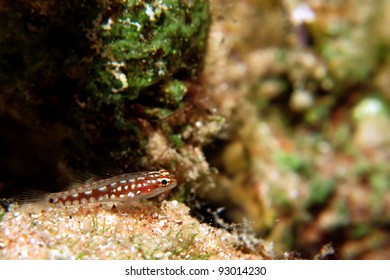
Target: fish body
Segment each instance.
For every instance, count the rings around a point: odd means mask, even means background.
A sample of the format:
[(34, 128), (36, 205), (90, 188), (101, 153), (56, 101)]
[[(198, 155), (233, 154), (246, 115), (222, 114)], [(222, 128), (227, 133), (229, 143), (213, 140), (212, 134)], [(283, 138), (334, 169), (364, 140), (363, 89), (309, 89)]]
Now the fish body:
[(134, 202), (153, 197), (173, 188), (177, 185), (176, 179), (166, 169), (155, 171), (148, 171), (124, 174), (105, 179), (94, 181), (96, 182), (87, 183), (77, 188), (62, 192), (48, 194), (45, 199), (47, 204), (54, 206), (61, 206), (80, 205), (94, 203), (117, 202)]

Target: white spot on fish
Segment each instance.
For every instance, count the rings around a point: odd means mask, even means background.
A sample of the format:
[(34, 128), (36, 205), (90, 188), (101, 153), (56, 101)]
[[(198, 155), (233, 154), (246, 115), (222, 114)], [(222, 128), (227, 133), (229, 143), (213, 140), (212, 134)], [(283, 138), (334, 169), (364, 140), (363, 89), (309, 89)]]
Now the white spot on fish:
[(133, 198), (135, 197), (133, 196), (135, 196), (133, 192), (129, 192), (127, 195), (128, 197)]

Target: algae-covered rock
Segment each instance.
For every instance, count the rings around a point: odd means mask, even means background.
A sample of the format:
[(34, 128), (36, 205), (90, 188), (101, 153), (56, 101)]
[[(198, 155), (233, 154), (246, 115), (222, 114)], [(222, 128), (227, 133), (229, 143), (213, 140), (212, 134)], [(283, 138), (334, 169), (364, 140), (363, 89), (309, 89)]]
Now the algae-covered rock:
[(128, 1), (119, 1), (114, 8), (104, 14), (99, 22), (100, 26), (92, 38), (96, 38), (96, 51), (98, 55), (95, 59), (96, 63), (93, 68), (95, 79), (91, 79), (87, 86), (91, 88), (93, 93), (101, 93), (111, 101), (116, 101), (121, 98), (136, 99), (141, 91), (162, 81), (181, 76), (192, 77), (201, 64), (201, 57), (205, 50), (205, 43), (208, 27), (208, 9), (207, 2), (198, 0), (179, 1), (175, 0), (153, 1), (142, 1), (130, 0)]
[[(108, 1), (104, 0), (86, 1), (38, 1), (0, 1), (0, 128), (7, 136), (0, 140), (5, 153), (0, 162), (0, 169), (5, 172), (0, 178), (8, 186), (28, 183), (37, 186), (47, 186), (50, 190), (59, 183), (64, 187), (72, 170), (91, 170), (112, 161), (121, 168), (134, 170), (164, 165), (158, 162), (151, 167), (148, 158), (142, 160), (150, 134), (163, 128), (164, 136), (169, 139), (180, 138), (179, 132), (196, 122), (195, 118), (189, 122), (184, 112), (201, 119), (205, 115), (184, 98), (192, 92), (192, 84), (198, 80), (203, 63), (209, 24), (208, 0), (148, 0)], [(175, 118), (170, 122), (164, 120), (174, 115), (185, 121), (179, 123)], [(57, 174), (44, 183), (46, 173)], [(29, 164), (34, 160), (34, 168)]]

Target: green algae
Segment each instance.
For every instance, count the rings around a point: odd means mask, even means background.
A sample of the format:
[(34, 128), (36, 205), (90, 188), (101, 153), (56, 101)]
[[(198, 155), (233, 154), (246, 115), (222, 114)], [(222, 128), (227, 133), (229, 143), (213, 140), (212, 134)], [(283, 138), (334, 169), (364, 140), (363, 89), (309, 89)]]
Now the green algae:
[(177, 80), (173, 80), (168, 82), (164, 85), (164, 86), (161, 93), (163, 94), (161, 102), (175, 106), (176, 106), (181, 102), (188, 90), (186, 84), (181, 81)]
[(335, 183), (332, 179), (320, 178), (313, 178), (311, 182), (310, 183), (310, 193), (308, 198), (307, 199), (306, 204), (309, 208), (311, 206), (322, 205), (327, 201), (334, 192), (336, 185), (335, 187)]
[[(207, 35), (209, 19), (207, 2), (199, 0), (193, 1), (178, 1), (174, 0), (154, 1), (133, 1), (117, 1), (116, 10), (103, 18), (100, 27), (97, 31), (99, 37), (96, 61), (91, 70), (96, 78), (89, 81), (87, 87), (92, 93), (98, 93), (98, 105), (102, 102), (110, 102), (119, 103), (123, 100), (135, 100), (142, 94), (149, 96), (160, 102), (176, 105), (181, 101), (186, 90), (184, 84), (177, 80), (171, 81), (175, 77), (183, 77), (192, 78), (201, 65), (201, 58), (205, 50), (205, 42)], [(151, 92), (147, 89), (158, 84), (162, 84), (167, 82), (162, 92), (170, 96), (166, 102), (164, 97), (160, 99), (155, 87)]]
[(299, 171), (303, 166), (303, 162), (300, 156), (296, 154), (287, 153), (280, 151), (279, 150), (276, 154), (276, 159), (283, 169), (284, 168), (294, 171)]

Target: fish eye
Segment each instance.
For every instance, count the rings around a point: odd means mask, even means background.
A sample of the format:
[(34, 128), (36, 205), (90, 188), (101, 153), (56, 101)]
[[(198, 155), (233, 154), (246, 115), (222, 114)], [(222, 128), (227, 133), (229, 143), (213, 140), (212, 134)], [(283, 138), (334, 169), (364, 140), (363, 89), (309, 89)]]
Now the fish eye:
[(164, 178), (161, 182), (162, 185), (167, 185), (168, 183), (169, 182), (165, 179)]

